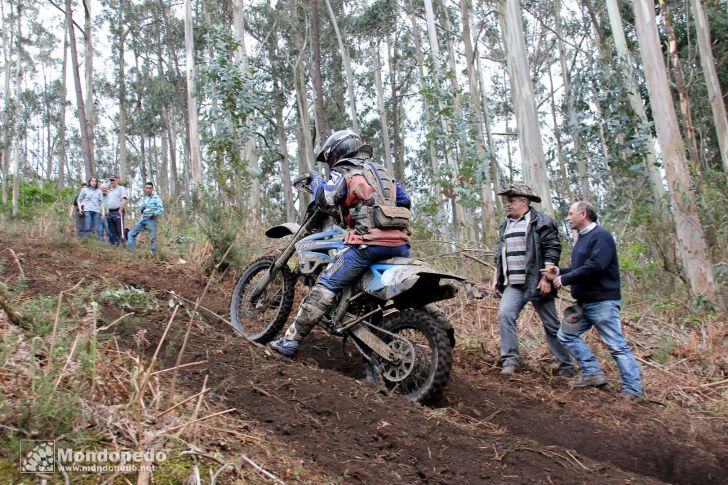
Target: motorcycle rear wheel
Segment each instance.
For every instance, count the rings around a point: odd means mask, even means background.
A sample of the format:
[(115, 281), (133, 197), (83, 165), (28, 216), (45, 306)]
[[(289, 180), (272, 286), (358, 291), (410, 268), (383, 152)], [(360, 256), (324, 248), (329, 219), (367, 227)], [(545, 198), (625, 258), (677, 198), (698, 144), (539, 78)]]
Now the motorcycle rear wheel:
[(259, 282), (267, 275), (268, 270), (274, 265), (276, 258), (269, 256), (257, 259), (248, 265), (239, 279), (232, 293), (230, 308), (231, 322), (238, 333), (255, 342), (264, 344), (272, 340), (278, 333), (287, 321), (293, 305), (296, 281), (296, 277), (285, 265), (276, 276), (269, 283), (261, 295), (253, 301), (251, 295)]
[[(429, 403), (439, 399), (449, 380), (452, 364), (452, 348), (447, 335), (432, 314), (420, 309), (407, 309), (384, 318), (378, 327), (407, 339), (414, 344), (416, 356), (414, 364), (409, 364), (409, 374), (403, 379), (397, 377), (396, 381), (387, 378), (387, 375), (398, 375), (396, 371), (387, 370), (391, 364), (385, 363), (378, 367), (369, 362), (365, 362), (367, 377), (373, 384), (384, 387), (390, 391), (401, 394), (414, 402)], [(394, 341), (392, 337), (383, 332), (378, 332), (379, 337), (388, 343)]]

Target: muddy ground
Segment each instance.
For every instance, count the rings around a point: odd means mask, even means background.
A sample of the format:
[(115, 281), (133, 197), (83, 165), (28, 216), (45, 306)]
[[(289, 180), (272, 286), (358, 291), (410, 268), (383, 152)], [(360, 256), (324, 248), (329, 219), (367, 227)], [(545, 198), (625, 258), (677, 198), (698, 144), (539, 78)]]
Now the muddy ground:
[[(676, 483), (688, 484), (728, 483), (728, 436), (724, 420), (690, 418), (687, 414), (651, 401), (632, 403), (620, 401), (615, 390), (571, 390), (564, 381), (530, 370), (509, 381), (500, 378), (497, 368), (476, 347), (457, 347), (452, 379), (440, 403), (426, 408), (396, 396), (381, 395), (363, 379), (363, 369), (351, 346), (342, 349), (341, 341), (318, 332), (310, 336), (297, 360), (287, 360), (234, 335), (225, 323), (204, 311), (205, 323), (193, 326), (184, 359), (185, 363), (206, 359), (208, 363), (180, 371), (180, 380), (190, 393), (198, 392), (206, 375), (212, 388), (211, 399), (222, 408), (235, 407), (238, 415), (299, 456), (302, 468), (311, 467), (323, 472), (332, 482), (357, 483)], [(30, 293), (53, 295), (74, 285), (81, 277), (113, 287), (122, 284), (157, 290), (162, 306), (142, 319), (152, 352), (167, 320), (166, 301), (171, 290), (194, 302), (203, 292), (208, 278), (174, 261), (157, 261), (112, 249), (86, 247), (73, 242), (23, 240), (8, 234), (0, 234), (0, 249), (10, 247), (19, 255)], [(211, 285), (201, 304), (219, 315), (228, 318), (229, 291), (235, 276), (231, 274)], [(173, 366), (188, 320), (180, 319), (165, 350), (162, 367)], [(3, 253), (1, 278), (7, 281), (19, 272), (8, 252)], [(119, 310), (103, 305), (101, 326), (119, 315)], [(271, 470), (293, 482), (282, 470)]]

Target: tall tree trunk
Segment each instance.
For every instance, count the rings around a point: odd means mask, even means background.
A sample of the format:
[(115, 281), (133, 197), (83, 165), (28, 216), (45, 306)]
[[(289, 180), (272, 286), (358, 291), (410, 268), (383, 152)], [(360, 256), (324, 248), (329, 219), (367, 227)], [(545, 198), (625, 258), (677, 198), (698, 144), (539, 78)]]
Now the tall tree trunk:
[(516, 115), (521, 161), (524, 179), (542, 199), (542, 208), (548, 214), (553, 215), (553, 209), (544, 152), (540, 136), (540, 131), (533, 87), (529, 70), (521, 12), (520, 0), (503, 0), (502, 5), (502, 28), (514, 108)]
[(83, 96), (80, 76), (78, 56), (75, 32), (72, 14), (72, 4), (71, 0), (66, 0), (66, 21), (69, 34), (69, 39), (71, 54), (72, 70), (76, 94), (77, 106), (77, 113), (80, 127), (82, 151), (84, 160), (86, 179), (91, 178), (94, 174), (94, 162), (90, 138), (86, 116), (86, 110)]
[(710, 28), (705, 10), (701, 0), (691, 0), (693, 8), (698, 44), (703, 72), (705, 79), (715, 128), (724, 171), (728, 172), (728, 118), (715, 66), (716, 66), (712, 51), (712, 44), (710, 36)]
[(700, 176), (700, 163), (692, 118), (682, 64), (678, 54), (678, 48), (677, 39), (665, 0), (659, 0), (662, 19), (669, 42), (669, 50), (672, 63), (672, 69), (676, 86), (679, 94), (679, 103), (682, 116), (684, 130), (691, 162), (691, 167), (696, 175)]
[(387, 115), (384, 98), (383, 86), (381, 72), (381, 63), (379, 55), (379, 46), (378, 41), (373, 40), (370, 45), (370, 53), (373, 68), (378, 111), (380, 119), (381, 131), (384, 155), (384, 164), (391, 173), (393, 173), (393, 167), (391, 153)]
[(574, 102), (575, 94), (569, 80), (571, 75), (566, 62), (567, 56), (565, 45), (563, 40), (564, 36), (561, 21), (561, 4), (560, 0), (554, 0), (555, 20), (555, 27), (557, 35), (557, 43), (564, 90), (567, 102), (567, 111), (569, 131), (573, 142), (578, 176), (581, 195), (581, 198), (586, 200), (591, 199), (591, 190), (589, 186), (585, 160), (582, 156), (582, 143), (581, 136), (577, 129), (578, 122)]
[(67, 163), (66, 144), (66, 108), (67, 86), (67, 78), (66, 74), (67, 68), (67, 55), (69, 46), (67, 26), (64, 26), (64, 33), (63, 56), (61, 70), (61, 98), (59, 118), (58, 136), (59, 150), (58, 188), (62, 189), (65, 185), (65, 168)]
[(335, 14), (331, 6), (330, 0), (325, 0), (328, 12), (332, 23), (339, 47), (345, 71), (349, 104), (349, 112), (352, 124), (352, 130), (356, 133), (360, 133), (356, 105), (356, 100), (353, 73), (348, 48), (344, 43)]
[(290, 161), (287, 146), (287, 138), (285, 130), (285, 122), (283, 114), (285, 94), (282, 90), (279, 80), (275, 78), (274, 83), (275, 115), (276, 117), (276, 130), (278, 141), (278, 151), (281, 161), (281, 174), (284, 190), (284, 200), (286, 212), (286, 221), (296, 221), (296, 216), (293, 198), (293, 192), (291, 180), (291, 172)]
[[(164, 0), (159, 0), (158, 5), (166, 31), (165, 32), (165, 40), (170, 69), (173, 67), (177, 83), (176, 82), (178, 101), (178, 106), (183, 107), (186, 101), (183, 83), (177, 55), (172, 40), (172, 35), (170, 34), (171, 26), (168, 15), (167, 7)], [(176, 199), (181, 194), (177, 157), (177, 128), (175, 125), (174, 113), (176, 113), (174, 103), (170, 108), (169, 121), (171, 186), (172, 194)], [(188, 117), (188, 110), (181, 109), (184, 120), (185, 137), (184, 150), (184, 160), (189, 160), (190, 137)], [(188, 171), (183, 170), (183, 175)], [(186, 162), (183, 167), (188, 165)]]
[(119, 6), (118, 45), (119, 55), (118, 72), (119, 94), (118, 92), (119, 106), (118, 124), (119, 126), (119, 173), (117, 176), (123, 181), (127, 181), (128, 172), (126, 126), (127, 122), (126, 103), (125, 61), (125, 41), (127, 33), (124, 23), (124, 4), (125, 0), (119, 0)]
[[(491, 183), (494, 189), (498, 189), (501, 185), (498, 163), (495, 157), (496, 149), (492, 134), (489, 101), (486, 92), (485, 80), (482, 75), (482, 71), (480, 56), (475, 56), (476, 66), (475, 74), (478, 78), (478, 83), (480, 87), (480, 103), (482, 110), (488, 149), (488, 168), (490, 171), (490, 177)], [(495, 203), (496, 209), (499, 213), (503, 211), (502, 203), (502, 198), (495, 196)]]
[(84, 66), (86, 93), (85, 101), (87, 129), (89, 139), (90, 151), (93, 160), (95, 159), (94, 144), (94, 131), (96, 119), (96, 112), (94, 103), (93, 76), (93, 27), (89, 0), (83, 0), (84, 14), (84, 18), (85, 22), (84, 27), (84, 58), (85, 56)]
[(300, 21), (296, 4), (294, 0), (288, 0), (288, 5), (292, 20), (294, 44), (296, 46), (297, 56), (293, 67), (293, 79), (296, 96), (296, 100), (300, 123), (299, 138), (298, 142), (302, 153), (299, 153), (299, 169), (300, 173), (306, 173), (311, 171), (314, 167), (313, 145), (311, 134), (305, 72), (304, 57), (307, 46), (306, 40), (301, 32), (299, 27)]
[(315, 116), (317, 131), (317, 138), (321, 145), (328, 138), (330, 132), (326, 118), (323, 95), (323, 85), (321, 75), (320, 29), (318, 0), (310, 0), (311, 16), (311, 31), (312, 63), (311, 70), (315, 96)]
[[(20, 182), (27, 155), (27, 128), (28, 120), (21, 120), (22, 128), (21, 132), (25, 134), (22, 142), (19, 135), (14, 137), (14, 171), (12, 195), (12, 213), (13, 217), (17, 217), (19, 210), (19, 194)], [(16, 9), (17, 13), (15, 17), (16, 25), (16, 55), (15, 78), (14, 82), (16, 90), (16, 98), (18, 93), (22, 93), (22, 57), (21, 53), (22, 31), (22, 26), (21, 22), (22, 16), (22, 7), (21, 2), (16, 2)], [(20, 153), (21, 149), (21, 143), (25, 143), (25, 149), (23, 151), (22, 162)]]
[(187, 99), (189, 123), (189, 149), (190, 153), (189, 168), (190, 188), (194, 193), (202, 182), (202, 169), (200, 143), (198, 128), (198, 116), (195, 59), (193, 32), (191, 0), (185, 0), (185, 35), (186, 57), (187, 89)]
[(617, 0), (607, 0), (607, 8), (614, 42), (617, 53), (620, 58), (619, 66), (622, 71), (624, 80), (627, 84), (629, 102), (632, 109), (637, 115), (640, 120), (642, 127), (641, 131), (646, 135), (647, 139), (645, 143), (646, 155), (646, 164), (651, 181), (651, 185), (655, 199), (660, 205), (665, 193), (662, 176), (657, 165), (657, 157), (651, 129), (637, 83), (635, 74), (633, 69), (634, 63), (626, 42), (622, 20)]
[(393, 43), (388, 35), (386, 39), (386, 44), (387, 50), (391, 91), (392, 135), (392, 152), (394, 171), (394, 175), (397, 180), (404, 182), (405, 174), (405, 161), (404, 146), (401, 133), (402, 128), (401, 102), (397, 77), (399, 70), (399, 65), (398, 56), (396, 52), (397, 38), (396, 36)]
[(560, 192), (567, 195), (570, 201), (574, 199), (571, 189), (563, 153), (563, 148), (560, 128), (558, 122), (557, 111), (555, 99), (555, 92), (553, 78), (551, 71), (551, 64), (548, 68), (549, 92), (549, 96), (554, 134), (556, 144), (557, 158), (559, 166), (559, 170), (561, 177), (561, 184), (562, 186)]
[[(418, 72), (418, 83), (420, 91), (424, 91), (426, 87), (425, 82), (425, 75), (423, 67), (425, 63), (422, 51), (421, 38), (421, 34), (419, 26), (417, 22), (417, 16), (414, 14), (414, 8), (412, 1), (409, 2), (409, 7), (413, 12), (409, 13), (412, 27), (412, 32), (415, 48), (416, 61)], [(426, 136), (428, 145), (428, 151), (430, 159), (430, 165), (434, 176), (437, 171), (439, 166), (434, 142), (431, 136)], [(431, 108), (428, 101), (423, 97), (422, 101), (425, 118), (425, 125), (427, 131), (433, 126)]]
[(702, 225), (698, 216), (696, 199), (692, 191), (685, 153), (684, 143), (680, 134), (677, 118), (672, 102), (666, 69), (661, 50), (656, 24), (654, 3), (650, 0), (634, 0), (635, 22), (653, 116), (662, 153), (670, 192), (677, 239), (676, 243), (685, 273), (693, 295), (705, 297), (709, 302), (716, 302), (716, 290), (712, 264), (709, 258)]
[(476, 74), (475, 54), (471, 38), (470, 11), (468, 0), (460, 0), (460, 7), (462, 26), (462, 37), (463, 41), (470, 99), (470, 103), (474, 112), (477, 136), (475, 140), (476, 149), (481, 167), (482, 180), (481, 185), (481, 215), (483, 240), (487, 247), (491, 247), (495, 236), (494, 222), (495, 218), (493, 207), (493, 190), (491, 183), (489, 158), (486, 154), (483, 128), (484, 124), (480, 100), (479, 85)]
[[(260, 220), (260, 205), (261, 201), (260, 192), (260, 182), (257, 175), (258, 171), (258, 155), (256, 149), (255, 137), (252, 134), (244, 143), (240, 154), (241, 160), (246, 162), (254, 175), (251, 179), (251, 187), (249, 197), (249, 201), (252, 211), (256, 216), (256, 220)], [(235, 53), (235, 57), (239, 62), (241, 74), (246, 77), (249, 76), (248, 67), (248, 58), (246, 50), (245, 37), (245, 28), (244, 5), (242, 0), (233, 0), (233, 25), (235, 34), (240, 44)], [(239, 198), (238, 193), (235, 198)]]
[[(426, 21), (431, 53), (434, 63), (435, 69), (438, 70), (442, 68), (442, 62), (437, 34), (436, 24), (434, 10), (432, 0), (424, 0)], [(455, 230), (456, 237), (460, 237), (462, 232), (461, 224), (464, 220), (462, 207), (457, 203), (454, 195), (449, 196), (452, 213), (452, 226)], [(446, 146), (444, 156), (452, 177), (456, 176), (457, 168), (456, 162)], [(445, 134), (450, 134), (449, 124), (444, 117), (440, 120)], [(446, 234), (445, 227), (441, 233)], [(438, 86), (438, 88), (443, 88), (443, 86)]]
[[(11, 5), (9, 17), (9, 28), (3, 28), (3, 37), (4, 81), (4, 121), (2, 125), (3, 138), (2, 153), (2, 204), (6, 206), (8, 198), (8, 181), (10, 169), (10, 164), (12, 140), (10, 128), (14, 121), (11, 116), (9, 107), (11, 102), (11, 91), (10, 77), (12, 71), (9, 66), (11, 61), (10, 46), (14, 44), (14, 36), (15, 36), (12, 6)], [(0, 16), (5, 20), (4, 1), (0, 1)]]

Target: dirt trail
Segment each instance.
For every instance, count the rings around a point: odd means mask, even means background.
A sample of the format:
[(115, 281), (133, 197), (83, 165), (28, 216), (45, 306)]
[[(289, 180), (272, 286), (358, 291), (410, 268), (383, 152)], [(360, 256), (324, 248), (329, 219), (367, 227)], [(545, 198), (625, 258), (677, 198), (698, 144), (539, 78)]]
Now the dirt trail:
[[(678, 483), (690, 484), (728, 483), (728, 440), (725, 425), (709, 428), (651, 403), (623, 403), (608, 391), (572, 391), (562, 382), (527, 373), (512, 381), (505, 381), (476, 353), (458, 347), (453, 378), (440, 405), (432, 408), (421, 407), (398, 397), (383, 396), (362, 379), (363, 370), (357, 358), (342, 350), (341, 341), (316, 332), (311, 336), (297, 360), (287, 360), (232, 335), (224, 323), (210, 317), (207, 328), (194, 327), (184, 361), (207, 359), (209, 363), (181, 372), (180, 382), (196, 393), (206, 374), (220, 406), (236, 407), (243, 418), (268, 431), (273, 439), (288, 443), (302, 461), (322, 469), (335, 481), (373, 483)], [(160, 298), (170, 289), (194, 301), (205, 287), (206, 279), (175, 264), (136, 259), (109, 249), (91, 250), (82, 246), (40, 241), (28, 242), (0, 234), (0, 248), (11, 247), (20, 255), (31, 292), (53, 295), (82, 278), (160, 290)], [(226, 317), (231, 280), (211, 287), (203, 305)], [(162, 330), (165, 313), (160, 309), (159, 319), (149, 318), (146, 324), (152, 346)], [(168, 345), (166, 366), (173, 365), (182, 332), (170, 332), (175, 335)], [(0, 274), (4, 280), (15, 274), (13, 262), (6, 257)], [(547, 394), (532, 391), (537, 387), (550, 389)]]

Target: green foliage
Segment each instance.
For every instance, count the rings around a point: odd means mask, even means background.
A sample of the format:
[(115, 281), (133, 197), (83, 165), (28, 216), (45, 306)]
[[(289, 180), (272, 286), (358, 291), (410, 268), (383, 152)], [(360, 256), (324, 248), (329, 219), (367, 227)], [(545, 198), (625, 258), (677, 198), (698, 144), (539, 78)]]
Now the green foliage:
[(104, 300), (108, 301), (112, 304), (124, 310), (131, 310), (143, 313), (157, 309), (159, 305), (157, 299), (156, 290), (144, 291), (146, 290), (125, 285), (123, 287), (112, 289), (107, 289), (101, 292), (100, 297)]
[(223, 271), (230, 266), (241, 266), (242, 259), (239, 248), (236, 244), (237, 232), (235, 225), (233, 221), (235, 214), (231, 211), (225, 209), (222, 205), (211, 200), (206, 200), (203, 205), (203, 218), (200, 222), (201, 230), (212, 246), (212, 257), (208, 268), (211, 272), (212, 268), (219, 265), (219, 271)]
[[(63, 212), (66, 208), (65, 203), (70, 204), (72, 202), (75, 192), (73, 188), (68, 188), (60, 189), (52, 182), (33, 179), (29, 180), (21, 180), (19, 191), (18, 204), (18, 218), (22, 220), (31, 220), (37, 213), (45, 210), (54, 205), (58, 206), (59, 213)], [(10, 215), (12, 206), (9, 204), (0, 205), (0, 211)], [(13, 176), (11, 173), (8, 178), (9, 185), (12, 185)]]

